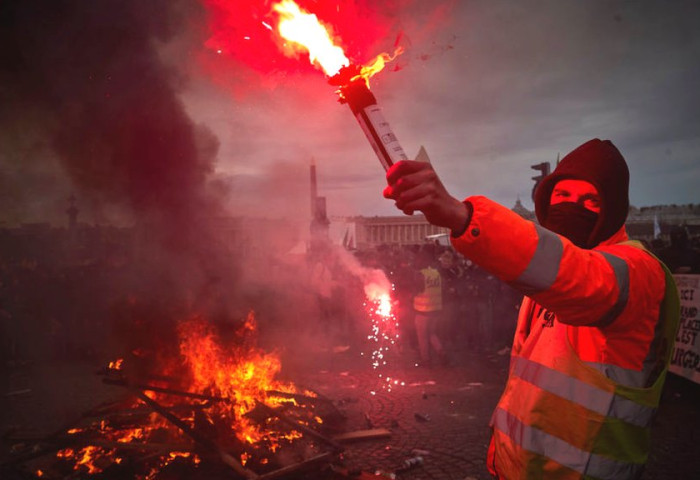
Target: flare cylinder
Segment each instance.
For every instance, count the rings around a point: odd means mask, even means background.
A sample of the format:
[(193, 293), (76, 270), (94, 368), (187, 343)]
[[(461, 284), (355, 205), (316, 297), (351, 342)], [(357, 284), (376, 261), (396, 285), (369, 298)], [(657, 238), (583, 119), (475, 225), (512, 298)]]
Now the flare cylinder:
[(385, 170), (389, 169), (394, 163), (408, 158), (377, 103), (376, 99), (369, 89), (365, 80), (361, 77), (352, 75), (357, 69), (351, 66), (343, 69), (336, 75), (329, 80), (330, 84), (339, 86), (340, 102), (347, 103), (352, 111)]

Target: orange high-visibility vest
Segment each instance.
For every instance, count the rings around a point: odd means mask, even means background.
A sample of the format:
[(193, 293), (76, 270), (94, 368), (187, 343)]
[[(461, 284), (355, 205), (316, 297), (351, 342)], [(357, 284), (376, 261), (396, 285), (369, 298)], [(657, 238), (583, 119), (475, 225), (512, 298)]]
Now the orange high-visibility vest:
[[(660, 398), (673, 340), (676, 332), (679, 307), (675, 286), (669, 273), (667, 284), (667, 296), (659, 334), (659, 345), (666, 345), (666, 353), (660, 360), (655, 380), (649, 386), (637, 387), (622, 384), (608, 378), (600, 370), (581, 361), (568, 339), (568, 330), (576, 328), (554, 320), (546, 339), (532, 339), (530, 343), (543, 342), (536, 353), (527, 341), (514, 347), (506, 389), (492, 417), (493, 434), (489, 457), (489, 467), (493, 473), (507, 479), (529, 478), (604, 479), (616, 480), (638, 478), (647, 460), (650, 440), (650, 424)], [(526, 299), (523, 311), (529, 311), (532, 300)]]
[(503, 395), (492, 417), (493, 436), (489, 451), (489, 469), (500, 478), (622, 479), (638, 477), (646, 461), (649, 448), (649, 425), (659, 400), (678, 323), (678, 294), (671, 276), (661, 263), (638, 245), (630, 245), (623, 229), (602, 245), (592, 250), (579, 249), (566, 239), (522, 219), (512, 212), (482, 197), (471, 197), (474, 214), (465, 235), (453, 241), (455, 248), (527, 295), (522, 306), (513, 346), (509, 378)]
[(432, 267), (426, 267), (419, 272), (423, 275), (424, 287), (422, 291), (414, 297), (413, 302), (414, 309), (419, 312), (432, 312), (442, 310), (442, 287), (441, 276), (438, 270)]

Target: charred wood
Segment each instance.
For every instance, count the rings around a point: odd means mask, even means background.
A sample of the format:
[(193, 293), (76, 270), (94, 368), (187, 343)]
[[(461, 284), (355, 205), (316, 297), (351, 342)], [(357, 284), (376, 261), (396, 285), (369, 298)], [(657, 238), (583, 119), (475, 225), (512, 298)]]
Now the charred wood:
[(104, 378), (103, 382), (107, 384), (126, 387), (127, 388), (134, 388), (139, 390), (150, 391), (196, 399), (211, 401), (231, 401), (231, 399), (221, 397), (189, 392), (182, 391), (170, 388), (144, 384), (133, 384), (125, 379)]
[(231, 455), (220, 447), (212, 440), (202, 435), (163, 407), (140, 391), (135, 390), (138, 397), (154, 410), (176, 426), (203, 448), (208, 451), (218, 456), (222, 462), (230, 467), (240, 476), (250, 480), (259, 478), (257, 474), (247, 469)]
[(321, 441), (326, 444), (331, 446), (336, 452), (340, 452), (344, 451), (344, 447), (342, 445), (312, 429), (295, 421), (284, 414), (263, 403), (258, 401), (257, 404), (267, 411), (270, 415), (275, 417), (297, 430), (314, 438)]

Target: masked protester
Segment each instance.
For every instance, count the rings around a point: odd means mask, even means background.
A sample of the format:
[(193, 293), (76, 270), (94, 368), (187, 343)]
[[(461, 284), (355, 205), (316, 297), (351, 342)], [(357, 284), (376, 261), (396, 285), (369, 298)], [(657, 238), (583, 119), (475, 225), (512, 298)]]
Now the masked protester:
[(484, 197), (476, 196), (460, 201), (447, 192), (430, 164), (408, 161), (398, 162), (387, 173), (388, 186), (383, 193), (407, 214), (420, 210), (432, 224), (451, 228), (454, 249), (524, 294), (512, 349), (508, 382), (490, 422), (493, 432), (488, 455), (488, 469), (498, 479), (550, 478), (618, 480), (640, 478), (649, 451), (651, 419), (658, 405), (679, 320), (678, 292), (668, 269), (637, 242), (629, 241), (624, 225), (629, 207), (628, 196), (629, 172), (624, 158), (611, 142), (592, 139), (569, 153), (540, 185), (535, 193), (535, 207), (539, 225)]

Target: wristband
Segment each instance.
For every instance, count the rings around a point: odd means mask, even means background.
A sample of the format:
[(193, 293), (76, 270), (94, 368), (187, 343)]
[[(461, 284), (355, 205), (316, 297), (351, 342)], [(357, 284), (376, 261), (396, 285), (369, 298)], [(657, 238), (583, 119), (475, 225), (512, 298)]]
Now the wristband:
[(473, 206), (470, 201), (466, 200), (463, 202), (467, 208), (467, 218), (464, 225), (460, 230), (456, 231), (451, 231), (451, 238), (458, 238), (462, 236), (466, 231), (471, 221), (473, 213)]

